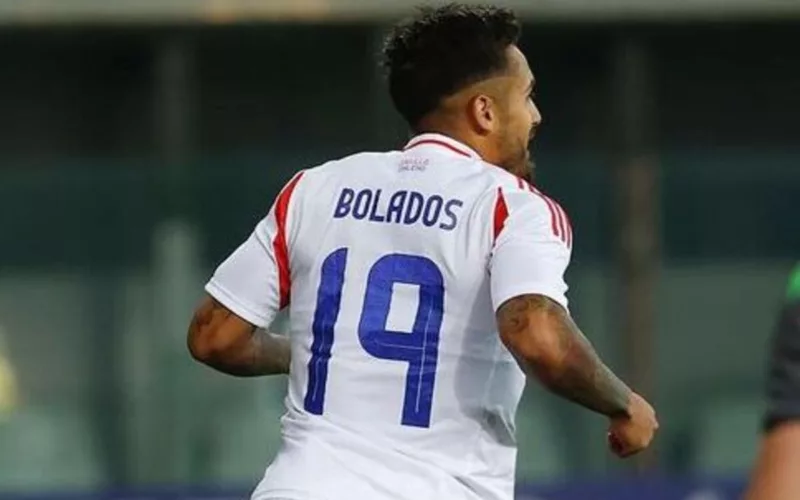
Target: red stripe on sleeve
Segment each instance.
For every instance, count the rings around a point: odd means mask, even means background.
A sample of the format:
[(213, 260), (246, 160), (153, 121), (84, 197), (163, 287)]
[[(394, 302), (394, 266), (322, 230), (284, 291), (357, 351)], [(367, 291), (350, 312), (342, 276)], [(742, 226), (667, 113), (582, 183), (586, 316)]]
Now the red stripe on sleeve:
[(495, 243), (503, 228), (508, 215), (508, 209), (501, 188), (498, 187), (498, 194), (495, 206), (494, 215), (494, 224), (493, 231)]
[(288, 305), (290, 300), (291, 281), (288, 246), (286, 233), (287, 215), (292, 194), (297, 184), (303, 175), (301, 171), (286, 185), (277, 198), (274, 211), (276, 220), (277, 230), (273, 243), (273, 248), (278, 268), (280, 303), (279, 308), (282, 309)]
[(564, 243), (570, 248), (572, 244), (572, 227), (568, 216), (565, 210), (556, 202), (545, 195), (533, 186), (529, 184), (532, 191), (543, 199), (547, 203), (551, 216), (551, 224), (554, 235), (561, 238)]
[(544, 200), (548, 206), (549, 211), (551, 216), (551, 227), (554, 235), (560, 238), (562, 237), (562, 233), (561, 226), (559, 223), (560, 217), (557, 213), (558, 211), (554, 203), (551, 199), (546, 196), (541, 195)]
[(564, 214), (565, 222), (567, 230), (567, 245), (570, 249), (572, 247), (573, 239), (573, 230), (571, 222), (569, 217), (566, 211), (562, 206), (562, 210)]
[(526, 189), (530, 192), (537, 193), (535, 194), (540, 194), (536, 188), (530, 183), (526, 180), (520, 177), (517, 178), (520, 189)]
[(566, 212), (560, 204), (556, 203), (559, 213), (559, 218), (561, 226), (563, 229), (563, 238), (564, 243), (568, 246), (570, 245), (571, 233), (571, 228)]
[(558, 203), (553, 200), (550, 200), (556, 208), (558, 215), (558, 221), (561, 234), (562, 241), (566, 243), (568, 237), (567, 234), (567, 228), (565, 222), (565, 215), (562, 208)]

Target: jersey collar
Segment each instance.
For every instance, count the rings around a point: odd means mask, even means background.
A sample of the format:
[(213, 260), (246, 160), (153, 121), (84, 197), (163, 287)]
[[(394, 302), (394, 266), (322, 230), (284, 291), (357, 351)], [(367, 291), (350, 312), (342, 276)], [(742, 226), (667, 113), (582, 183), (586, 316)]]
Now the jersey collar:
[(416, 148), (435, 148), (446, 154), (476, 159), (481, 159), (480, 155), (475, 151), (469, 147), (458, 141), (442, 134), (432, 133), (423, 133), (412, 138), (406, 145), (403, 150), (406, 151)]

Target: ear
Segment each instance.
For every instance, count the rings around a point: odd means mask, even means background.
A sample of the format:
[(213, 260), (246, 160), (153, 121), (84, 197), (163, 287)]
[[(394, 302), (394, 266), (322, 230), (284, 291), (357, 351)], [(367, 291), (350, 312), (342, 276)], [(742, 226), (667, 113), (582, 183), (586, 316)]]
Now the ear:
[(493, 98), (486, 94), (476, 94), (469, 102), (469, 113), (477, 132), (481, 135), (487, 135), (496, 130), (499, 124), (498, 109)]

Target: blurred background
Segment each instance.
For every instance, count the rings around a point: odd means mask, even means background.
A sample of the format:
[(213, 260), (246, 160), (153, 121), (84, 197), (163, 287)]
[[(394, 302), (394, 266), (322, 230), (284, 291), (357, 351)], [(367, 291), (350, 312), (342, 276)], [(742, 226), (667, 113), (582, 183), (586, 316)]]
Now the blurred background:
[[(391, 106), (376, 60), (387, 28), (416, 4), (407, 0), (0, 0), (0, 494), (125, 494), (128, 489), (170, 493), (227, 491), (247, 495), (278, 446), (284, 379), (235, 380), (192, 363), (185, 347), (186, 326), (211, 271), (251, 230), (293, 172), (354, 151), (400, 148), (409, 135)], [(590, 481), (593, 494), (610, 487), (604, 498), (732, 499), (749, 471), (758, 445), (767, 349), (791, 266), (800, 256), (800, 152), (797, 121), (800, 108), (800, 0), (496, 0), (517, 10), (526, 23), (522, 44), (538, 80), (538, 102), (545, 119), (534, 148), (540, 187), (559, 200), (570, 214), (577, 235), (570, 275), (572, 310), (603, 356), (656, 404), (663, 427), (655, 451), (634, 464), (619, 464), (605, 449), (604, 419), (557, 401), (532, 384), (519, 411), (519, 475), (525, 491), (549, 499), (598, 498), (574, 485)], [(659, 482), (650, 494), (630, 493), (645, 477)]]

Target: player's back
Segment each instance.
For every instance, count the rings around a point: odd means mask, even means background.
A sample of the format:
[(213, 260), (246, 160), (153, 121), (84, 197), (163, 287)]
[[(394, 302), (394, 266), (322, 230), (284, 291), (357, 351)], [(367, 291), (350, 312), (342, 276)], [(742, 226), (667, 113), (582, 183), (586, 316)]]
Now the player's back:
[(418, 136), (404, 151), (360, 154), (299, 173), (281, 194), (275, 208), (286, 248), (275, 255), (288, 261), (289, 275), (280, 281), (291, 290), (292, 365), (284, 428), (284, 445), (258, 491), (306, 500), (350, 498), (389, 499), (512, 499), (515, 452), (513, 425), (516, 408), (524, 386), (523, 374), (496, 334), (488, 271), (493, 244), (507, 212), (501, 189), (521, 190), (521, 181), (480, 160), (474, 152), (442, 136)]

